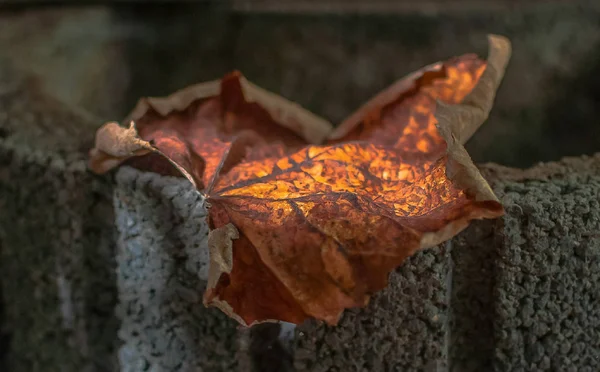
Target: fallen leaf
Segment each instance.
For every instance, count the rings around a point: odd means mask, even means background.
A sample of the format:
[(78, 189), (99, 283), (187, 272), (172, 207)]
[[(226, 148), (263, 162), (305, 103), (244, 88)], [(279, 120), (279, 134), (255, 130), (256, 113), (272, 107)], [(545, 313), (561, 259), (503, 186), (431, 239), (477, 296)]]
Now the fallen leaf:
[[(240, 237), (232, 242), (234, 263), (231, 272), (222, 272), (215, 286), (205, 293), (205, 303), (223, 307), (224, 302), (247, 326), (271, 319), (297, 323), (311, 316), (335, 325), (345, 308), (365, 306), (371, 294), (385, 287), (389, 273), (417, 250), (438, 244), (464, 229), (472, 219), (497, 217), (503, 214), (503, 208), (462, 147), (454, 138), (465, 134), (453, 130), (478, 127), (486, 116), (477, 114), (459, 116), (471, 121), (458, 126), (449, 113), (455, 110), (484, 111), (491, 106), (499, 80), (499, 74), (485, 74), (486, 63), (469, 54), (435, 66), (395, 87), (394, 95), (386, 93), (351, 117), (346, 127), (333, 132), (329, 146), (310, 146), (284, 158), (273, 157), (252, 162), (244, 162), (219, 177), (208, 198), (210, 227), (216, 231), (223, 226), (236, 226)], [(505, 68), (510, 52), (506, 38), (491, 37), (489, 66), (496, 70)], [(446, 103), (443, 120), (438, 123), (436, 112), (438, 99)], [(470, 91), (477, 92), (478, 100), (471, 99)], [(411, 87), (398, 92), (398, 86)], [(465, 99), (468, 103), (456, 105)]]
[[(216, 306), (243, 325), (279, 320), (298, 323), (310, 317), (336, 324), (344, 309), (366, 305), (371, 294), (385, 287), (389, 273), (415, 252), (447, 240), (466, 227), (472, 219), (497, 217), (503, 214), (503, 208), (467, 154), (463, 144), (487, 117), (510, 55), (510, 43), (504, 37), (490, 36), (490, 51), (487, 63), (471, 54), (431, 65), (403, 79), (373, 98), (332, 132), (328, 124), (294, 105), (286, 103), (237, 77), (226, 77), (220, 84), (220, 93), (216, 95), (216, 82), (178, 94), (173, 103), (143, 101), (133, 115), (140, 124), (140, 137), (153, 143), (167, 157), (187, 170), (199, 189), (203, 189), (208, 204), (209, 240), (211, 263), (209, 283), (203, 299), (207, 306)], [(194, 89), (210, 92), (210, 97), (198, 103)], [(203, 164), (192, 164), (195, 155)]]

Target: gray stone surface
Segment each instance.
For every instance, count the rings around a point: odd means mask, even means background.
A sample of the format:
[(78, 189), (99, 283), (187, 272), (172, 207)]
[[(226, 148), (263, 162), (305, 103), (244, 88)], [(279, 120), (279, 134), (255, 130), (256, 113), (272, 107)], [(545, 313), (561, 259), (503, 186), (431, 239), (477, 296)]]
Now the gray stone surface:
[(496, 279), (496, 284), (493, 292), (496, 303), (494, 315), (494, 333), (496, 346), (494, 358), (495, 369), (499, 371), (597, 371), (600, 367), (600, 232), (600, 173), (589, 175), (573, 173), (562, 178), (548, 182), (533, 180), (522, 182), (508, 182), (503, 185), (504, 196), (502, 200), (510, 212), (503, 220), (504, 226), (499, 237)]
[[(483, 221), (475, 223), (452, 241), (453, 275), (451, 345), (450, 359), (452, 371), (478, 371), (485, 370), (512, 371), (597, 370), (600, 366), (600, 349), (596, 340), (600, 337), (600, 324), (594, 314), (600, 314), (600, 301), (596, 295), (599, 279), (600, 183), (600, 154), (591, 157), (567, 158), (560, 162), (541, 164), (525, 171), (490, 165), (481, 168), (508, 211), (504, 217), (495, 221)], [(577, 350), (571, 348), (575, 344), (579, 345)]]
[(151, 371), (225, 371), (246, 370), (238, 361), (239, 340), (236, 322), (227, 317), (216, 308), (204, 308), (202, 297), (206, 284), (208, 255), (207, 240), (208, 228), (205, 221), (205, 210), (201, 203), (201, 197), (188, 182), (178, 178), (162, 177), (123, 166), (117, 174), (114, 204), (119, 234), (117, 260), (118, 265), (117, 276), (119, 299), (117, 314), (121, 321), (119, 337), (123, 344), (119, 351), (119, 360), (122, 372)]
[(5, 322), (2, 328), (10, 334), (8, 368), (11, 372), (50, 371), (111, 371), (115, 363), (116, 319), (113, 314), (116, 297), (114, 270), (114, 227), (109, 183), (88, 173), (80, 146), (94, 134), (89, 132), (93, 121), (86, 115), (44, 94), (34, 80), (9, 67), (8, 63), (0, 63), (0, 265)]
[(452, 240), (452, 272), (450, 348), (449, 353), (451, 371), (465, 372), (491, 371), (493, 366), (494, 340), (494, 312), (495, 300), (494, 295), (496, 252), (496, 238), (494, 229), (499, 221), (474, 221), (471, 226)]
[(450, 251), (445, 245), (417, 253), (391, 275), (388, 287), (374, 296), (366, 309), (355, 309), (346, 311), (336, 328), (309, 322), (297, 328), (296, 334), (294, 363), (297, 371), (337, 371), (341, 372), (394, 371), (444, 371), (447, 367), (448, 338), (449, 334), (448, 323), (449, 259)]

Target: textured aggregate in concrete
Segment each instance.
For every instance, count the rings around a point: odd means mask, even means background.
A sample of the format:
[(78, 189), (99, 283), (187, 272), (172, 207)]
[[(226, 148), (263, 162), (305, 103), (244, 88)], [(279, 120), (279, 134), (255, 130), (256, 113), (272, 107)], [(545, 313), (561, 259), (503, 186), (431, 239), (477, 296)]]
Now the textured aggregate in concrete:
[(453, 279), (451, 322), (450, 364), (452, 371), (539, 371), (598, 370), (600, 366), (600, 349), (597, 341), (600, 337), (600, 326), (596, 314), (600, 314), (600, 303), (595, 289), (599, 284), (600, 179), (600, 154), (590, 157), (566, 158), (558, 162), (545, 163), (526, 170), (518, 170), (495, 165), (482, 166), (482, 170), (506, 208), (506, 215), (497, 221), (477, 221), (452, 241)]
[(451, 371), (469, 372), (488, 371), (492, 370), (494, 348), (493, 327), (494, 311), (495, 257), (496, 253), (494, 228), (498, 224), (498, 220), (473, 222), (468, 228), (452, 240), (452, 275), (451, 308), (450, 325), (451, 323), (449, 354)]
[(502, 200), (509, 212), (503, 220), (503, 229), (496, 232), (499, 238), (495, 289), (494, 336), (495, 342), (494, 365), (496, 371), (596, 371), (600, 369), (600, 263), (600, 171), (600, 157), (594, 165), (577, 171), (573, 169), (548, 181), (530, 180), (504, 183)]
[(338, 371), (342, 372), (391, 371), (439, 371), (447, 368), (448, 306), (449, 250), (445, 245), (417, 253), (398, 269), (390, 275), (388, 288), (375, 295), (366, 309), (347, 310), (337, 327), (331, 327), (313, 322), (308, 322), (297, 328), (296, 333), (294, 363), (297, 371)]
[(200, 196), (187, 181), (179, 178), (164, 177), (124, 167), (118, 171), (114, 203), (119, 234), (117, 260), (117, 278), (119, 297), (117, 313), (121, 323), (119, 339), (124, 343), (119, 352), (120, 369), (125, 372), (152, 371), (222, 371), (247, 370), (238, 363), (244, 358), (239, 355), (240, 343), (236, 322), (228, 318), (216, 308), (205, 308), (201, 301), (206, 284), (208, 255), (207, 240), (208, 229)]

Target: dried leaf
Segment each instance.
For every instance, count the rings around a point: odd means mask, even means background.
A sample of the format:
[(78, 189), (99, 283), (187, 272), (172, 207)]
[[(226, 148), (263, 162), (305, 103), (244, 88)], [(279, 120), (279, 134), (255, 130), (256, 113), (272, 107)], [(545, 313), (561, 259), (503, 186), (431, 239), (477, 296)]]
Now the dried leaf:
[[(217, 298), (219, 303), (226, 302), (247, 326), (270, 318), (294, 323), (312, 316), (334, 325), (345, 308), (365, 305), (372, 293), (385, 287), (389, 273), (417, 250), (438, 244), (463, 230), (472, 219), (498, 217), (504, 210), (473, 164), (461, 144), (441, 136), (436, 127), (436, 104), (438, 100), (451, 104), (443, 107), (460, 109), (459, 103), (472, 92), (487, 91), (479, 106), (490, 107), (496, 86), (488, 83), (486, 62), (469, 55), (427, 68), (425, 72), (411, 75), (421, 77), (397, 84), (352, 116), (346, 127), (332, 135), (329, 146), (310, 146), (288, 157), (241, 163), (219, 178), (209, 198), (211, 225), (215, 228), (230, 224), (236, 226), (242, 239), (232, 245), (234, 262), (237, 256), (252, 256), (253, 268), (251, 277), (245, 276), (249, 269), (235, 262), (231, 273), (223, 273), (218, 282), (205, 295), (205, 303), (210, 304)], [(497, 52), (498, 43), (492, 37), (489, 64), (496, 72), (507, 64), (506, 54)], [(471, 128), (480, 124), (443, 122), (444, 134), (458, 128)], [(274, 304), (290, 303), (290, 295), (297, 306), (280, 307), (274, 317)], [(482, 115), (470, 115), (469, 120), (484, 120)], [(278, 280), (263, 279), (274, 275)]]
[(154, 147), (151, 143), (140, 138), (135, 127), (135, 123), (132, 120), (128, 128), (123, 128), (117, 123), (113, 122), (109, 122), (103, 125), (96, 133), (95, 147), (90, 152), (89, 168), (96, 173), (102, 174), (119, 165), (131, 157), (145, 155), (150, 153), (154, 153), (160, 155), (174, 167), (178, 172), (186, 177), (196, 187), (193, 177), (175, 160), (161, 152), (158, 148)]
[(419, 153), (436, 157), (443, 151), (444, 140), (439, 136), (434, 115), (437, 101), (452, 104), (460, 103), (471, 91), (486, 68), (486, 62), (471, 53), (442, 62), (435, 63), (407, 76), (377, 95), (342, 123), (329, 137), (329, 143), (337, 143), (355, 140), (365, 140), (382, 145), (396, 148), (405, 152)]
[(101, 174), (117, 166), (126, 159), (132, 156), (143, 155), (155, 150), (150, 143), (139, 138), (135, 127), (135, 123), (132, 120), (128, 128), (121, 127), (118, 123), (112, 122), (107, 123), (100, 128), (96, 133), (95, 146), (90, 152), (91, 159), (89, 166), (92, 171)]
[[(415, 172), (408, 178), (383, 178), (382, 174), (395, 172), (403, 157), (394, 152), (371, 145), (353, 143), (321, 147), (310, 147), (283, 159), (240, 164), (219, 180), (209, 199), (211, 225), (216, 228), (229, 224), (235, 225), (245, 240), (233, 245), (234, 266), (231, 274), (223, 274), (212, 292), (207, 292), (205, 301), (210, 304), (213, 295), (230, 304), (235, 312), (248, 324), (273, 317), (271, 307), (249, 308), (248, 303), (277, 304), (287, 301), (290, 293), (301, 309), (288, 313), (278, 313), (275, 319), (293, 322), (311, 316), (335, 325), (343, 308), (363, 306), (371, 293), (385, 287), (388, 273), (421, 247), (423, 236), (445, 230), (449, 222), (499, 216), (503, 208), (495, 201), (473, 201), (445, 175), (445, 157), (420, 172)], [(258, 263), (254, 263), (254, 270), (251, 279), (240, 274), (245, 268), (235, 264), (237, 255), (256, 255), (267, 268), (257, 273)], [(251, 173), (256, 169), (264, 170), (270, 166), (266, 176), (259, 177)], [(279, 281), (260, 280), (266, 274), (273, 274)], [(280, 300), (271, 298), (278, 293), (282, 294)], [(249, 280), (253, 283), (264, 282), (261, 286), (250, 285)], [(274, 286), (283, 282), (285, 289)]]
[[(508, 39), (495, 35), (488, 36), (489, 44), (489, 54), (487, 66), (478, 83), (460, 104), (450, 105), (438, 100), (435, 115), (437, 122), (437, 128), (447, 144), (447, 151), (446, 175), (457, 187), (462, 189), (472, 200), (483, 202), (499, 202), (492, 190), (472, 161), (463, 145), (469, 139), (488, 117), (493, 105), (496, 93), (511, 55), (511, 45)], [(457, 220), (450, 224), (442, 231), (427, 234), (422, 238), (421, 247), (425, 248), (434, 246), (452, 237), (468, 225), (469, 220)]]
[[(467, 55), (431, 65), (403, 79), (372, 99), (330, 134), (328, 124), (284, 100), (248, 83), (238, 73), (221, 80), (219, 95), (198, 100), (194, 89), (210, 95), (216, 91), (214, 82), (178, 93), (174, 102), (144, 100), (133, 113), (139, 122), (141, 139), (150, 140), (170, 159), (193, 174), (199, 188), (205, 188), (209, 213), (211, 266), (209, 284), (203, 299), (206, 305), (217, 307), (245, 326), (275, 319), (298, 323), (311, 316), (335, 325), (345, 308), (365, 305), (372, 293), (385, 287), (389, 273), (417, 250), (437, 244), (453, 236), (477, 218), (493, 218), (503, 214), (503, 208), (473, 163), (462, 145), (487, 117), (510, 54), (510, 45), (505, 38), (491, 36), (488, 61)], [(326, 145), (305, 145), (306, 141), (318, 142), (326, 139)], [(193, 165), (194, 155), (203, 162)]]

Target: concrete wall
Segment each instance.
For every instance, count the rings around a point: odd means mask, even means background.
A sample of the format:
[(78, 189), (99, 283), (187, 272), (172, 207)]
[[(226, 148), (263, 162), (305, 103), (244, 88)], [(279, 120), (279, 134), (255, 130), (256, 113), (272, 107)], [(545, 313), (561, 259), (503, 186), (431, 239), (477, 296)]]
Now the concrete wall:
[[(392, 274), (390, 286), (376, 296), (367, 308), (347, 311), (336, 328), (309, 322), (297, 328), (291, 350), (287, 350), (294, 362), (286, 370), (307, 371), (394, 371), (569, 370), (594, 370), (600, 367), (600, 300), (595, 289), (600, 279), (600, 170), (600, 156), (535, 167), (525, 172), (490, 166), (482, 167), (507, 208), (507, 215), (500, 220), (478, 222), (447, 244), (417, 254)], [(205, 234), (202, 212), (196, 211), (200, 197), (182, 180), (161, 177), (125, 168), (118, 173), (116, 208), (122, 238), (121, 249), (134, 249), (141, 255), (152, 255), (132, 271), (131, 253), (119, 255), (118, 261), (131, 272), (150, 272), (142, 290), (127, 278), (121, 279), (121, 286), (139, 288), (135, 299), (148, 297), (146, 290), (170, 303), (178, 287), (203, 289), (202, 266), (188, 261), (197, 259), (198, 250), (206, 249)], [(195, 296), (181, 296), (175, 301), (187, 303), (179, 314), (161, 310), (162, 306), (139, 303), (139, 314), (155, 314), (179, 342), (166, 343), (158, 355), (176, 355), (179, 363), (204, 363), (206, 349), (214, 355), (228, 354), (219, 361), (233, 361), (234, 356), (249, 350), (251, 365), (270, 358), (257, 346), (243, 349), (245, 334), (236, 332), (231, 320), (219, 318), (218, 310), (192, 307), (200, 300)], [(277, 369), (264, 364), (262, 370), (280, 370), (288, 357), (275, 325), (269, 335), (253, 341), (283, 348), (269, 357), (279, 363)], [(175, 332), (190, 316), (201, 317), (208, 325), (220, 321), (222, 338), (214, 340), (213, 326), (192, 327), (193, 331)], [(193, 343), (189, 346), (197, 352), (182, 355), (180, 343), (186, 344), (185, 332), (193, 332), (195, 340), (210, 339), (209, 347), (199, 350)], [(185, 276), (175, 276), (173, 257), (179, 257), (179, 270), (185, 270)], [(149, 339), (137, 344), (138, 351), (146, 343), (155, 344)], [(173, 277), (170, 281), (172, 288), (164, 288), (164, 282)], [(180, 365), (163, 370), (185, 370)], [(120, 334), (129, 345), (130, 335)], [(248, 365), (238, 365), (239, 370), (247, 370)]]
[(220, 312), (205, 308), (202, 302), (202, 294), (206, 284), (208, 256), (207, 245), (208, 227), (205, 222), (205, 211), (200, 204), (200, 196), (186, 184), (177, 179), (126, 170), (118, 173), (114, 204), (119, 235), (117, 256), (117, 279), (119, 298), (117, 313), (121, 323), (118, 335), (122, 345), (119, 352), (119, 359), (122, 371), (134, 372), (143, 370), (162, 371), (234, 371), (239, 364), (236, 356), (239, 345), (236, 323)]

